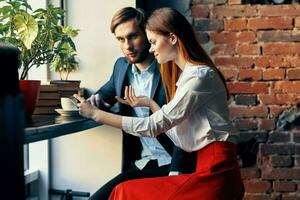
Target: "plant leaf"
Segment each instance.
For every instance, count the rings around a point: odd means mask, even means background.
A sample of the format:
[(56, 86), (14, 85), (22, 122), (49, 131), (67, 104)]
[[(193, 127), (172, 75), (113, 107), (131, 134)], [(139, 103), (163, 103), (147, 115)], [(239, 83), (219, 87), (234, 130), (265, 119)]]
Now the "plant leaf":
[(35, 39), (38, 33), (38, 25), (35, 19), (30, 15), (26, 13), (20, 13), (22, 14), (17, 14), (15, 17), (15, 25), (17, 30), (17, 34), (20, 38), (26, 48), (29, 49), (31, 48), (31, 45)]

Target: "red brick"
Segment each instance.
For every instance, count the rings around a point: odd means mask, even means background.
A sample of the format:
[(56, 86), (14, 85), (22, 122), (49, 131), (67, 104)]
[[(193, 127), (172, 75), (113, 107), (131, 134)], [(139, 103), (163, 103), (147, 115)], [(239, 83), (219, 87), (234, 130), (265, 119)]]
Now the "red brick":
[(194, 18), (205, 18), (209, 17), (210, 10), (208, 6), (206, 5), (195, 5), (191, 7), (191, 13)]
[(236, 49), (237, 54), (242, 55), (258, 55), (262, 54), (260, 52), (260, 45), (254, 44), (243, 44), (238, 46), (237, 47), (237, 51)]
[(252, 179), (259, 178), (260, 176), (260, 169), (256, 168), (241, 168), (240, 171), (241, 171), (241, 175), (242, 179)]
[(295, 80), (300, 79), (300, 69), (299, 68), (297, 69), (287, 69), (287, 78), (290, 80)]
[(244, 200), (272, 200), (270, 196), (271, 195), (263, 194), (253, 194), (249, 193), (249, 194), (246, 193), (243, 199)]
[(272, 104), (276, 104), (276, 99), (275, 94), (258, 94), (258, 99), (262, 104), (267, 105)]
[(227, 85), (230, 93), (232, 94), (239, 93), (243, 93), (243, 94), (247, 93), (252, 94), (267, 93), (268, 91), (269, 86), (268, 83), (253, 82), (251, 83), (240, 82), (238, 83), (228, 83)]
[(290, 64), (291, 67), (300, 67), (300, 58), (297, 56), (293, 57), (289, 57), (288, 60)]
[(245, 117), (267, 117), (268, 113), (268, 108), (265, 106), (254, 106), (250, 107), (246, 106), (238, 106), (234, 107), (230, 107), (230, 115), (231, 119)]
[(219, 33), (215, 32), (210, 34), (211, 38), (210, 36), (211, 41), (212, 41), (217, 44), (221, 44), (236, 43), (237, 37), (237, 33), (235, 32), (223, 32)]
[(269, 108), (269, 115), (271, 118), (275, 118), (279, 116), (282, 112), (282, 111), (286, 109), (287, 107), (276, 105), (272, 105), (268, 106)]
[(268, 18), (253, 18), (248, 20), (248, 28), (253, 30), (264, 29), (293, 29), (293, 18), (272, 17), (266, 17)]
[(296, 43), (274, 43), (272, 44), (265, 44), (263, 47), (263, 54), (266, 55), (298, 55), (300, 51), (300, 44)]
[(296, 190), (296, 184), (294, 182), (288, 181), (274, 181), (273, 183), (273, 187), (274, 191), (281, 192), (292, 192)]
[(300, 169), (296, 168), (264, 168), (262, 171), (262, 175), (263, 179), (273, 180), (280, 179), (299, 179), (300, 177)]
[[(277, 55), (273, 57), (274, 56), (272, 56), (273, 58), (274, 59), (270, 60), (270, 67), (275, 68), (281, 68), (288, 67), (290, 66), (288, 61), (286, 60), (284, 56), (281, 56)], [(274, 57), (278, 57), (276, 58), (274, 58)]]
[(262, 71), (261, 70), (247, 69), (241, 69), (239, 73), (239, 80), (254, 80), (258, 81), (256, 80), (261, 80), (262, 75)]
[(264, 71), (263, 74), (263, 80), (283, 80), (285, 76), (285, 69), (268, 69)]
[(300, 93), (300, 81), (278, 81), (274, 83), (274, 91), (284, 93)]
[(296, 17), (295, 20), (295, 26), (296, 28), (300, 28), (300, 16), (298, 17)]
[(283, 193), (282, 198), (282, 200), (299, 200), (299, 194), (293, 193)]
[(259, 17), (260, 16), (278, 16), (282, 17), (283, 15), (286, 16), (299, 16), (300, 10), (300, 6), (295, 4), (292, 5), (294, 6), (287, 5), (283, 5), (277, 6), (279, 5), (273, 5), (258, 6), (257, 8)]
[(276, 124), (274, 123), (276, 123), (274, 119), (260, 119), (259, 122), (260, 120), (259, 126), (259, 130), (274, 130), (276, 128)]
[(224, 22), (224, 30), (227, 31), (235, 31), (246, 30), (247, 28), (247, 20), (245, 19), (225, 19)]
[(243, 131), (256, 130), (258, 126), (258, 124), (256, 120), (250, 119), (237, 119), (233, 122), (235, 122), (235, 125), (238, 130)]
[(292, 104), (292, 105), (297, 103), (299, 101), (300, 97), (298, 94), (276, 94), (276, 104), (282, 105), (285, 104), (287, 105)]
[(259, 93), (258, 98), (263, 104), (267, 105), (271, 104), (276, 105), (283, 105), (296, 104), (299, 100), (300, 99), (299, 95), (295, 94), (260, 94)]
[(220, 70), (226, 81), (235, 80), (237, 79), (238, 71), (239, 70), (225, 68), (221, 68)]
[(254, 179), (252, 180), (246, 180), (242, 181), (244, 182), (245, 189), (247, 192), (248, 193), (264, 193), (270, 189), (271, 189), (271, 185), (270, 182), (266, 181), (258, 180), (259, 179)]
[(214, 60), (216, 65), (218, 66), (229, 67), (244, 68), (250, 68), (254, 65), (254, 61), (252, 57), (216, 57)]
[(263, 56), (261, 57), (256, 57), (255, 60), (255, 65), (260, 68), (264, 68), (273, 67), (271, 68), (280, 67), (286, 67), (290, 66), (289, 62), (287, 61), (286, 60), (284, 56)]
[(266, 56), (261, 56), (263, 57), (257, 57), (255, 60), (255, 65), (260, 68), (265, 68), (270, 67), (270, 64), (271, 58), (270, 58)]
[(219, 43), (220, 44), (236, 43), (241, 42), (239, 43), (246, 42), (255, 42), (256, 40), (256, 33), (252, 31), (245, 31), (241, 32), (223, 32), (219, 33), (215, 32), (211, 33), (211, 41), (212, 41), (217, 44)]
[(235, 53), (235, 45), (231, 44), (222, 44), (220, 45), (218, 44), (213, 46), (211, 51), (211, 55), (218, 55), (233, 56)]
[(255, 16), (257, 15), (256, 8), (255, 6), (241, 5), (236, 5), (232, 6), (215, 6), (212, 11), (212, 16), (216, 18), (233, 17), (246, 17)]

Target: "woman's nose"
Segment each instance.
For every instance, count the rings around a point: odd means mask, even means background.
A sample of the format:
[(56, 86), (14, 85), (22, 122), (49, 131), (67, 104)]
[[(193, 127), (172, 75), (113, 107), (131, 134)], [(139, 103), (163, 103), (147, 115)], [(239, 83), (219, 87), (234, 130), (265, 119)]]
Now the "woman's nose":
[(151, 53), (155, 52), (154, 51), (154, 49), (153, 45), (151, 45), (149, 51)]

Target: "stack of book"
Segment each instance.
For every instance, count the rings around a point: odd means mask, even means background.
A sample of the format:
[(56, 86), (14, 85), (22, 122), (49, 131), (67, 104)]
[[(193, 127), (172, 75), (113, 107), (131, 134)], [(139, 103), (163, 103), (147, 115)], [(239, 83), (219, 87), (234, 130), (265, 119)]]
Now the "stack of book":
[(37, 104), (35, 108), (34, 114), (38, 115), (43, 114), (56, 114), (55, 109), (61, 108), (60, 107), (60, 94), (58, 93), (58, 89), (57, 85), (53, 85), (55, 84), (51, 85), (41, 85), (40, 89), (40, 93), (39, 98)]
[(54, 110), (57, 109), (61, 109), (61, 105), (60, 100), (61, 97), (69, 97), (73, 95), (74, 94), (79, 94), (80, 96), (84, 96), (84, 88), (80, 88), (79, 86), (80, 82), (76, 81), (72, 82), (66, 82), (62, 81), (60, 82), (50, 82), (50, 84), (41, 85), (39, 98), (37, 104), (35, 108), (34, 114), (37, 115), (52, 114), (56, 114), (58, 113)]
[(80, 83), (80, 81), (50, 81), (50, 85), (57, 85), (58, 92), (60, 95), (60, 97), (69, 97), (73, 95), (73, 94), (77, 94), (80, 88), (79, 89)]

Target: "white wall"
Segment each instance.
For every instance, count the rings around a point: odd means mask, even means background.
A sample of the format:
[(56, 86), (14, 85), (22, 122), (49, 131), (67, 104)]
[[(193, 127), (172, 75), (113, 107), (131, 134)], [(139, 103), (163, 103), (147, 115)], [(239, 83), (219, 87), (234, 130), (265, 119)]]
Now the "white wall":
[[(96, 128), (70, 135), (57, 138), (51, 141), (51, 188), (60, 189), (71, 189), (83, 191), (87, 191), (92, 193), (107, 181), (119, 173), (121, 164), (121, 131), (105, 126)], [(122, 54), (112, 33), (110, 33), (110, 21), (113, 14), (119, 9), (126, 6), (135, 6), (135, 0), (116, 0), (112, 1), (102, 0), (82, 0), (71, 1), (67, 1), (68, 10), (67, 17), (68, 24), (81, 30), (75, 41), (77, 48), (80, 61), (80, 67), (79, 71), (71, 74), (70, 79), (77, 80), (81, 80), (81, 86), (88, 88), (94, 92), (96, 90), (109, 79), (115, 59), (122, 55)], [(57, 74), (52, 73), (50, 79), (58, 79)]]

